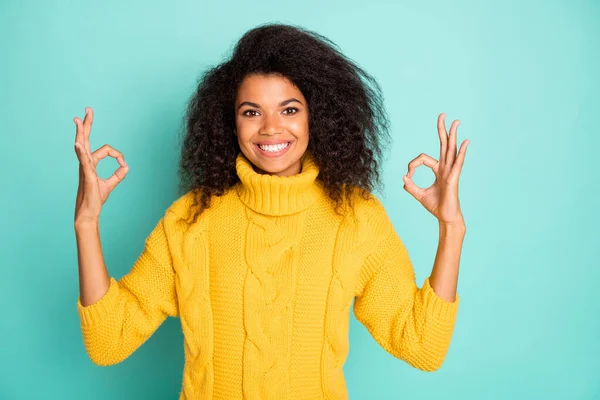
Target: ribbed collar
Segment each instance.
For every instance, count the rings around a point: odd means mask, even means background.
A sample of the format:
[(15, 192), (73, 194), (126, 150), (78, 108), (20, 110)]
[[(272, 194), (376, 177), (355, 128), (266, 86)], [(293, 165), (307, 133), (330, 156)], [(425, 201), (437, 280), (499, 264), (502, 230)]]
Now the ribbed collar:
[(320, 181), (316, 180), (319, 170), (312, 154), (307, 149), (301, 159), (301, 172), (291, 176), (281, 176), (257, 173), (248, 159), (244, 156), (242, 152), (238, 153), (236, 160), (236, 168), (240, 181), (236, 187), (239, 197), (246, 206), (261, 214), (277, 216), (282, 215), (287, 215), (302, 211), (314, 203), (319, 196), (321, 191)]

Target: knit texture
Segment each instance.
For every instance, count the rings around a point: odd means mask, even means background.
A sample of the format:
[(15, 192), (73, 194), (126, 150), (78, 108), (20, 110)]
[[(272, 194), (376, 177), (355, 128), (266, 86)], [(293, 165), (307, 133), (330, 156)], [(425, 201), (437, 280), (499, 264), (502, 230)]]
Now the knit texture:
[(366, 201), (356, 192), (353, 212), (344, 217), (337, 214), (318, 177), (319, 169), (311, 153), (305, 152), (300, 173), (283, 177), (255, 172), (249, 160), (240, 152), (235, 166), (241, 181), (222, 196), (215, 198), (194, 225), (185, 221), (192, 199), (190, 192), (175, 200), (146, 239), (144, 249), (129, 273), (117, 280), (111, 276), (109, 290), (99, 301), (85, 307), (76, 300), (85, 347), (93, 363), (106, 366), (123, 361), (144, 343), (169, 316), (180, 318), (184, 339), (185, 362), (179, 399), (248, 399), (263, 400), (348, 399), (348, 394), (342, 368), (349, 352), (348, 333), (351, 306), (356, 317), (387, 352), (419, 369), (430, 372), (440, 368), (449, 348), (460, 298), (451, 303), (438, 297), (426, 278), (421, 288), (417, 287), (413, 268), (407, 250), (395, 230), (380, 200), (375, 195)]

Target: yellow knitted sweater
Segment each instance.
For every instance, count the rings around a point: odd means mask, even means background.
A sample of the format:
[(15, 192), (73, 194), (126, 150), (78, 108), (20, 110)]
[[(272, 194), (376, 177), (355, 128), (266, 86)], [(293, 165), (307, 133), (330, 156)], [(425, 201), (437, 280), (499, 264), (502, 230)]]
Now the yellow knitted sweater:
[(348, 335), (350, 310), (354, 299), (353, 313), (386, 351), (421, 370), (432, 371), (441, 367), (451, 341), (459, 300), (448, 302), (436, 295), (427, 278), (421, 288), (417, 287), (413, 268), (407, 250), (397, 234), (381, 202), (374, 196), (367, 201), (357, 194), (353, 213), (344, 218), (337, 214), (318, 177), (319, 170), (311, 153), (305, 152), (300, 174), (284, 177), (257, 173), (242, 152), (237, 156), (236, 167), (240, 182), (221, 197), (214, 197), (211, 207), (203, 212), (195, 224), (184, 222), (191, 199), (191, 192), (175, 200), (146, 239), (144, 249), (130, 271), (118, 281), (111, 277), (109, 290), (99, 301), (85, 307), (76, 300), (85, 347), (92, 361), (100, 365), (110, 365), (123, 361), (148, 339), (168, 316), (179, 317), (184, 336), (185, 361), (180, 399), (248, 399), (265, 400), (348, 399), (342, 367), (349, 351)]

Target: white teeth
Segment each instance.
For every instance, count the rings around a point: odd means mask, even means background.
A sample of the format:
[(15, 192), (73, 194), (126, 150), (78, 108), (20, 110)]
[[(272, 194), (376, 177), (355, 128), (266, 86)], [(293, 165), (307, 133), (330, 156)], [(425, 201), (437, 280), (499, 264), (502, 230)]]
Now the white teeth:
[(265, 150), (263, 151), (275, 152), (280, 151), (285, 148), (289, 146), (290, 142), (286, 143), (284, 143), (276, 145), (258, 145), (260, 149)]

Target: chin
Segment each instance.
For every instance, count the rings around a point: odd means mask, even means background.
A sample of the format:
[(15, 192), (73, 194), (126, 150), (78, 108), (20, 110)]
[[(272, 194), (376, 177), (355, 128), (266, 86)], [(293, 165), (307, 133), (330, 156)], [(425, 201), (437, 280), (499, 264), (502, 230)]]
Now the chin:
[(256, 169), (261, 169), (257, 172), (267, 173), (273, 175), (291, 175), (296, 174), (288, 172), (291, 170), (300, 162), (300, 158), (296, 159), (291, 160), (293, 161), (285, 160), (275, 160), (263, 162), (262, 160), (254, 160), (250, 159)]
[(288, 149), (280, 155), (274, 154), (266, 154), (255, 145), (248, 151), (244, 151), (244, 154), (249, 161), (253, 164), (255, 170), (260, 173), (265, 173), (273, 175), (294, 175), (299, 172), (302, 154), (301, 152), (299, 155), (295, 146), (296, 142), (292, 142)]

